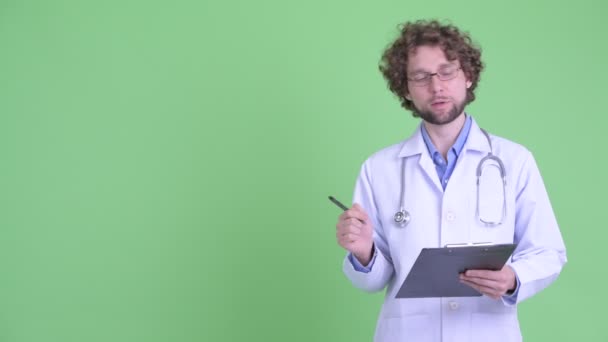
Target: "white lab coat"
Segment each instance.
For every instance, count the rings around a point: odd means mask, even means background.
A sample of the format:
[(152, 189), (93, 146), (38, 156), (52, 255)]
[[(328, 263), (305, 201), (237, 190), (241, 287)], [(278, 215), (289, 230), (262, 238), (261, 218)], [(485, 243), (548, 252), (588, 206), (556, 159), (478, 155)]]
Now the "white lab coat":
[[(474, 120), (469, 135), (444, 193), (419, 127), (409, 139), (375, 153), (363, 165), (355, 187), (354, 201), (365, 208), (374, 226), (375, 254), (371, 271), (367, 273), (356, 271), (347, 256), (343, 266), (344, 272), (355, 286), (369, 292), (381, 290), (387, 286), (385, 299), (378, 319), (374, 341), (383, 342), (412, 341), (418, 342), (435, 341), (479, 342), (498, 341), (504, 342), (521, 341), (516, 304), (540, 291), (556, 279), (566, 261), (565, 247), (538, 168), (530, 152), (522, 146), (499, 137), (491, 136), (493, 151), (504, 163), (507, 178), (506, 197), (506, 218), (499, 227), (485, 227), (476, 217), (476, 169), (480, 160), (490, 152), (489, 143)], [(469, 242), (518, 243), (517, 247), (509, 263), (516, 273), (519, 285), (515, 296), (509, 299), (495, 300), (487, 297), (396, 299), (396, 294), (422, 248), (444, 246), (448, 244)], [(393, 217), (400, 204), (402, 158), (406, 158), (405, 181), (405, 207), (411, 214), (411, 220), (406, 228), (401, 228), (394, 225)], [(499, 191), (502, 202), (502, 184)]]

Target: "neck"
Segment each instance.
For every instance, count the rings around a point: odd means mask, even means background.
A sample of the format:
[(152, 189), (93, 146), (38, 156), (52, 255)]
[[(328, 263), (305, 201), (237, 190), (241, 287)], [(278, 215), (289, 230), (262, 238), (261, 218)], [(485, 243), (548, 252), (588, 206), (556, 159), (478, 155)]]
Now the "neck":
[(458, 136), (464, 125), (466, 118), (463, 112), (453, 121), (447, 124), (437, 125), (424, 121), (424, 124), (433, 144), (439, 153), (447, 160), (447, 153), (451, 146), (453, 146)]

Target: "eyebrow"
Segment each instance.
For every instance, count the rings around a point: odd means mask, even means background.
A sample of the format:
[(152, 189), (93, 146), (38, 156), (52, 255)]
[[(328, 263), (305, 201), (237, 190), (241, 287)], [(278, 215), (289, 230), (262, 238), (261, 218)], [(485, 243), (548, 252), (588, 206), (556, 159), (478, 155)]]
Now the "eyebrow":
[[(440, 69), (451, 66), (457, 66), (457, 64), (455, 63), (442, 63), (444, 64), (440, 64), (438, 69)], [(420, 68), (419, 68), (412, 71), (411, 70), (412, 75), (414, 73), (430, 73), (430, 72)]]

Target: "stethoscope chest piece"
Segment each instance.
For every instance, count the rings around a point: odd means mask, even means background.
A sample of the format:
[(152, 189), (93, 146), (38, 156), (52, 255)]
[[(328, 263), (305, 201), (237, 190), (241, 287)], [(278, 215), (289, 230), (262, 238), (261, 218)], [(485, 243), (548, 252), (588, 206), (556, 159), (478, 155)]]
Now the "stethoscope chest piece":
[(402, 208), (400, 211), (396, 212), (394, 216), (394, 220), (397, 225), (402, 228), (406, 226), (410, 222), (411, 218), (410, 214), (406, 210)]

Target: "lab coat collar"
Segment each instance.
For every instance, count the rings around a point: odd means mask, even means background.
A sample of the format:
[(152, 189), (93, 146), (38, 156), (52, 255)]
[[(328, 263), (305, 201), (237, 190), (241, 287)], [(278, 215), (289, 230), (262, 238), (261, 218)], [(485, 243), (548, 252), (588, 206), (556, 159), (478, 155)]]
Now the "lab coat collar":
[(490, 145), (486, 137), (483, 133), (481, 129), (477, 124), (473, 118), (471, 129), (468, 137), (463, 148), (469, 151), (476, 151), (488, 153), (491, 152)]
[[(404, 141), (399, 153), (397, 157), (409, 157), (421, 154), (428, 154), (428, 150), (424, 142), (421, 131), (422, 120), (412, 135), (408, 139)], [(484, 152), (490, 152), (490, 147), (486, 138), (477, 124), (474, 118), (472, 118), (472, 123), (468, 138), (464, 146), (464, 150), (470, 150)]]

